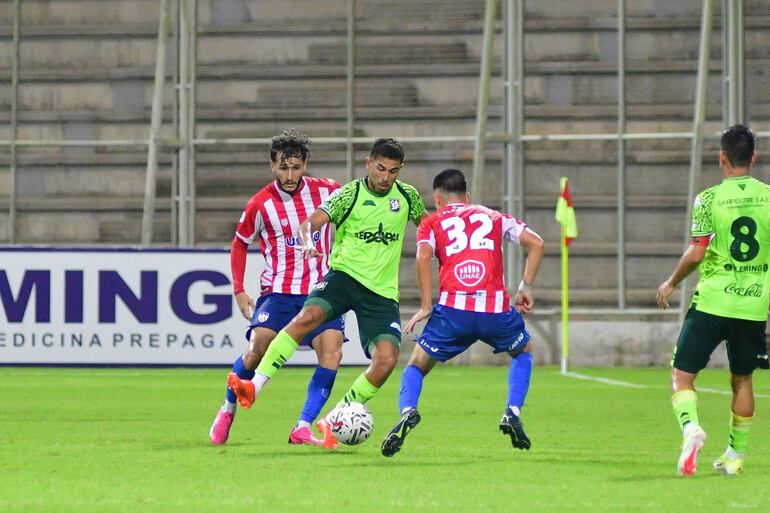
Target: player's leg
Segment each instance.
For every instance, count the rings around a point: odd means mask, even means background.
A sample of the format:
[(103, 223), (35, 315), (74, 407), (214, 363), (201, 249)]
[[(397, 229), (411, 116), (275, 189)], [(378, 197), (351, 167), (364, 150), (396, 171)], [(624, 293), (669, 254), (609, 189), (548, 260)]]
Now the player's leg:
[(745, 375), (731, 374), (731, 381), (733, 396), (731, 407), (730, 426), (727, 449), (720, 457), (715, 460), (713, 465), (716, 470), (729, 475), (735, 475), (743, 472), (743, 463), (748, 443), (748, 437), (754, 415), (754, 399), (752, 379), (752, 374)]
[(694, 385), (698, 373), (706, 366), (714, 349), (724, 339), (723, 332), (725, 327), (722, 318), (698, 311), (693, 307), (688, 312), (679, 337), (672, 361), (671, 381), (673, 394), (671, 400), (676, 419), (682, 431), (683, 441), (677, 467), (679, 475), (692, 476), (697, 470), (697, 457), (707, 438), (706, 433), (700, 425), (697, 410), (697, 396)]
[(732, 322), (731, 336), (727, 341), (727, 352), (731, 373), (732, 401), (731, 406), (730, 427), (727, 450), (714, 463), (714, 469), (729, 475), (739, 474), (743, 472), (743, 464), (748, 442), (748, 438), (755, 409), (752, 376), (756, 368), (768, 369), (765, 332), (767, 324), (763, 321), (736, 320)]
[[(310, 427), (319, 414), (329, 397), (334, 384), (342, 356), (342, 346), (344, 338), (344, 326), (339, 318), (337, 321), (339, 326), (331, 327), (323, 331), (313, 339), (312, 345), (318, 357), (318, 365), (308, 385), (307, 397), (298, 421), (292, 430), (289, 439), (290, 444), (303, 444), (324, 445), (328, 448), (337, 447), (336, 438), (328, 441), (318, 440), (313, 436)], [(323, 328), (331, 323), (327, 323), (320, 328)]]
[(421, 420), (417, 407), (424, 378), (437, 362), (445, 362), (462, 353), (479, 338), (473, 327), (475, 313), (438, 305), (433, 308), (431, 316), (417, 340), (417, 344), (402, 375), (402, 383), (399, 400), (400, 419), (383, 441), (381, 451), (384, 456), (392, 456), (400, 450), (406, 436)]
[(508, 403), (499, 425), (500, 430), (511, 437), (512, 446), (521, 450), (530, 450), (531, 442), (524, 430), (521, 420), (521, 411), (529, 388), (533, 365), (532, 344), (531, 340), (521, 352), (508, 352), (512, 359), (509, 367), (508, 378)]
[(355, 381), (349, 390), (345, 393), (341, 402), (366, 402), (372, 398), (386, 381), (397, 364), (401, 339), (401, 332), (399, 306), (396, 301), (375, 294), (356, 282), (352, 282), (349, 287), (351, 306), (357, 317), (362, 348), (371, 361), (370, 365)]
[[(248, 350), (234, 362), (231, 373), (243, 380), (251, 380), (255, 374), (254, 369), (263, 355), (265, 350), (276, 333), (266, 328), (255, 328), (250, 330), (250, 341)], [(230, 429), (234, 421), (235, 414), (237, 410), (237, 397), (232, 388), (228, 384), (224, 402), (217, 414), (210, 430), (209, 436), (212, 443), (219, 445), (224, 444), (228, 439)]]
[(522, 450), (530, 450), (531, 442), (525, 432), (520, 418), (523, 405), (529, 389), (533, 365), (532, 346), (531, 338), (526, 329), (522, 315), (512, 306), (508, 311), (497, 313), (483, 313), (475, 314), (473, 321), (479, 334), (480, 339), (492, 347), (495, 353), (507, 352), (511, 357), (508, 373), (508, 393), (506, 407), (499, 424), (500, 431), (505, 435), (510, 436), (513, 447)]
[(381, 453), (389, 458), (399, 452), (408, 433), (417, 426), (421, 419), (417, 407), (422, 388), (424, 378), (436, 364), (437, 360), (433, 359), (418, 343), (414, 348), (407, 365), (403, 372), (399, 400), (399, 410), (402, 416), (385, 438), (381, 446)]
[[(250, 377), (243, 377), (234, 372), (228, 374), (228, 385), (233, 391), (237, 397), (239, 405), (244, 408), (250, 408), (258, 395), (280, 366), (266, 365), (272, 363), (281, 356), (285, 356), (283, 363), (288, 359), (296, 348), (296, 344), (288, 349), (282, 336), (284, 332), (283, 328), (302, 315), (304, 310), (303, 305), (305, 300), (304, 296), (284, 294), (269, 294), (259, 299), (252, 321), (252, 328), (259, 333), (257, 343), (250, 346), (250, 350), (244, 358), (244, 365), (247, 369), (255, 370)], [(269, 338), (262, 339), (263, 328), (269, 330)]]

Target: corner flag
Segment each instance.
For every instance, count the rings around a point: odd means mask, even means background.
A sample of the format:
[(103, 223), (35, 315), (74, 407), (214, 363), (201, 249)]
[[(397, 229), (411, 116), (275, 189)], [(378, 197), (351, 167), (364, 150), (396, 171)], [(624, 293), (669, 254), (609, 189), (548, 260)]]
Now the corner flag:
[(563, 374), (568, 372), (569, 343), (568, 332), (568, 312), (569, 304), (568, 293), (569, 289), (568, 280), (568, 247), (578, 234), (575, 213), (566, 177), (561, 177), (561, 192), (556, 204), (555, 218), (561, 225), (560, 247), (561, 251), (561, 298), (562, 320), (561, 324), (562, 330), (562, 351), (561, 370)]
[(573, 204), (566, 177), (561, 177), (561, 192), (556, 207), (555, 218), (563, 227), (563, 234), (564, 239), (563, 243), (568, 247), (578, 234), (575, 214)]

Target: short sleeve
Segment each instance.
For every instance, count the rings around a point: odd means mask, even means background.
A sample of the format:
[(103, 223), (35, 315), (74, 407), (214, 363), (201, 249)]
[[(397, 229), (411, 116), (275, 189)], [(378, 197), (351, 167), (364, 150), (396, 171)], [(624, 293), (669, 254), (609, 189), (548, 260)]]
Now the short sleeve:
[(251, 244), (257, 233), (261, 232), (264, 226), (261, 214), (259, 208), (259, 202), (256, 194), (247, 204), (240, 218), (236, 228), (236, 236), (246, 244)]
[(425, 212), (426, 210), (422, 199), (416, 188), (408, 184), (402, 183), (403, 190), (407, 197), (410, 209), (409, 214), (409, 219), (413, 221), (419, 221)]
[(422, 221), (418, 228), (416, 238), (416, 244), (426, 243), (430, 245), (435, 253), (436, 243), (431, 221), (429, 220), (433, 218), (429, 218)]
[(358, 188), (358, 180), (348, 183), (340, 188), (336, 189), (332, 193), (319, 207), (329, 215), (331, 222), (338, 226), (344, 221), (354, 204), (357, 196)]
[(519, 244), (521, 235), (527, 228), (526, 223), (507, 214), (503, 214), (501, 217), (503, 239)]
[(694, 237), (708, 235), (714, 233), (712, 210), (713, 199), (716, 191), (716, 187), (712, 187), (703, 191), (695, 198), (692, 209), (692, 216), (691, 235)]

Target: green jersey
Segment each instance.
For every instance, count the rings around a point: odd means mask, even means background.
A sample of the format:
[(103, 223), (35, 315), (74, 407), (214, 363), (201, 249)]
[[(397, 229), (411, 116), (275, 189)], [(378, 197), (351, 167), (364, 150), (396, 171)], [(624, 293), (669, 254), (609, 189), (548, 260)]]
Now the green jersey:
[(768, 268), (770, 261), (770, 186), (749, 176), (726, 178), (719, 184), (705, 190), (696, 197), (693, 208), (691, 233), (693, 237), (711, 237), (705, 256), (699, 267), (700, 277), (693, 300), (696, 310), (720, 316), (739, 319), (763, 321), (767, 319), (770, 282)]
[(398, 301), (399, 266), (406, 225), (411, 220), (419, 220), (425, 211), (423, 201), (415, 188), (397, 180), (389, 192), (383, 195), (376, 194), (368, 188), (366, 179), (362, 178), (348, 183), (333, 193), (320, 207), (325, 211), (336, 226), (335, 242), (331, 254), (330, 266), (351, 276), (371, 291), (382, 296)]

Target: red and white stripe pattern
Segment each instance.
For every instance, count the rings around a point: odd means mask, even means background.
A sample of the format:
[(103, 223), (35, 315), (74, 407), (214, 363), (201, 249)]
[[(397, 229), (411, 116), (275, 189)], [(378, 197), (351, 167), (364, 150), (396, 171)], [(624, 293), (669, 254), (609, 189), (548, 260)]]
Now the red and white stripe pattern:
[(422, 222), (417, 233), (417, 244), (425, 243), (431, 246), (439, 262), (439, 304), (462, 310), (489, 313), (506, 312), (510, 307), (510, 297), (505, 287), (502, 245), (504, 240), (518, 243), (522, 232), (528, 228), (525, 223), (510, 216), (479, 205), (457, 203), (444, 206)]
[(440, 291), (438, 304), (462, 310), (478, 312), (495, 313), (505, 312), (510, 308), (510, 298), (507, 292), (503, 290), (498, 290), (491, 293), (482, 290), (475, 292), (456, 292)]
[(249, 245), (258, 237), (261, 250), (265, 258), (265, 267), (260, 279), (260, 289), (262, 294), (272, 292), (278, 293), (307, 295), (313, 287), (329, 269), (328, 261), (331, 244), (331, 232), (328, 224), (322, 227), (319, 234), (314, 234), (317, 249), (322, 253), (321, 257), (308, 260), (304, 259), (301, 251), (298, 233), (300, 224), (311, 215), (332, 192), (340, 187), (334, 180), (310, 177), (303, 177), (301, 186), (292, 195), (282, 191), (275, 181), (258, 192), (248, 203), (236, 230), (237, 237)]

